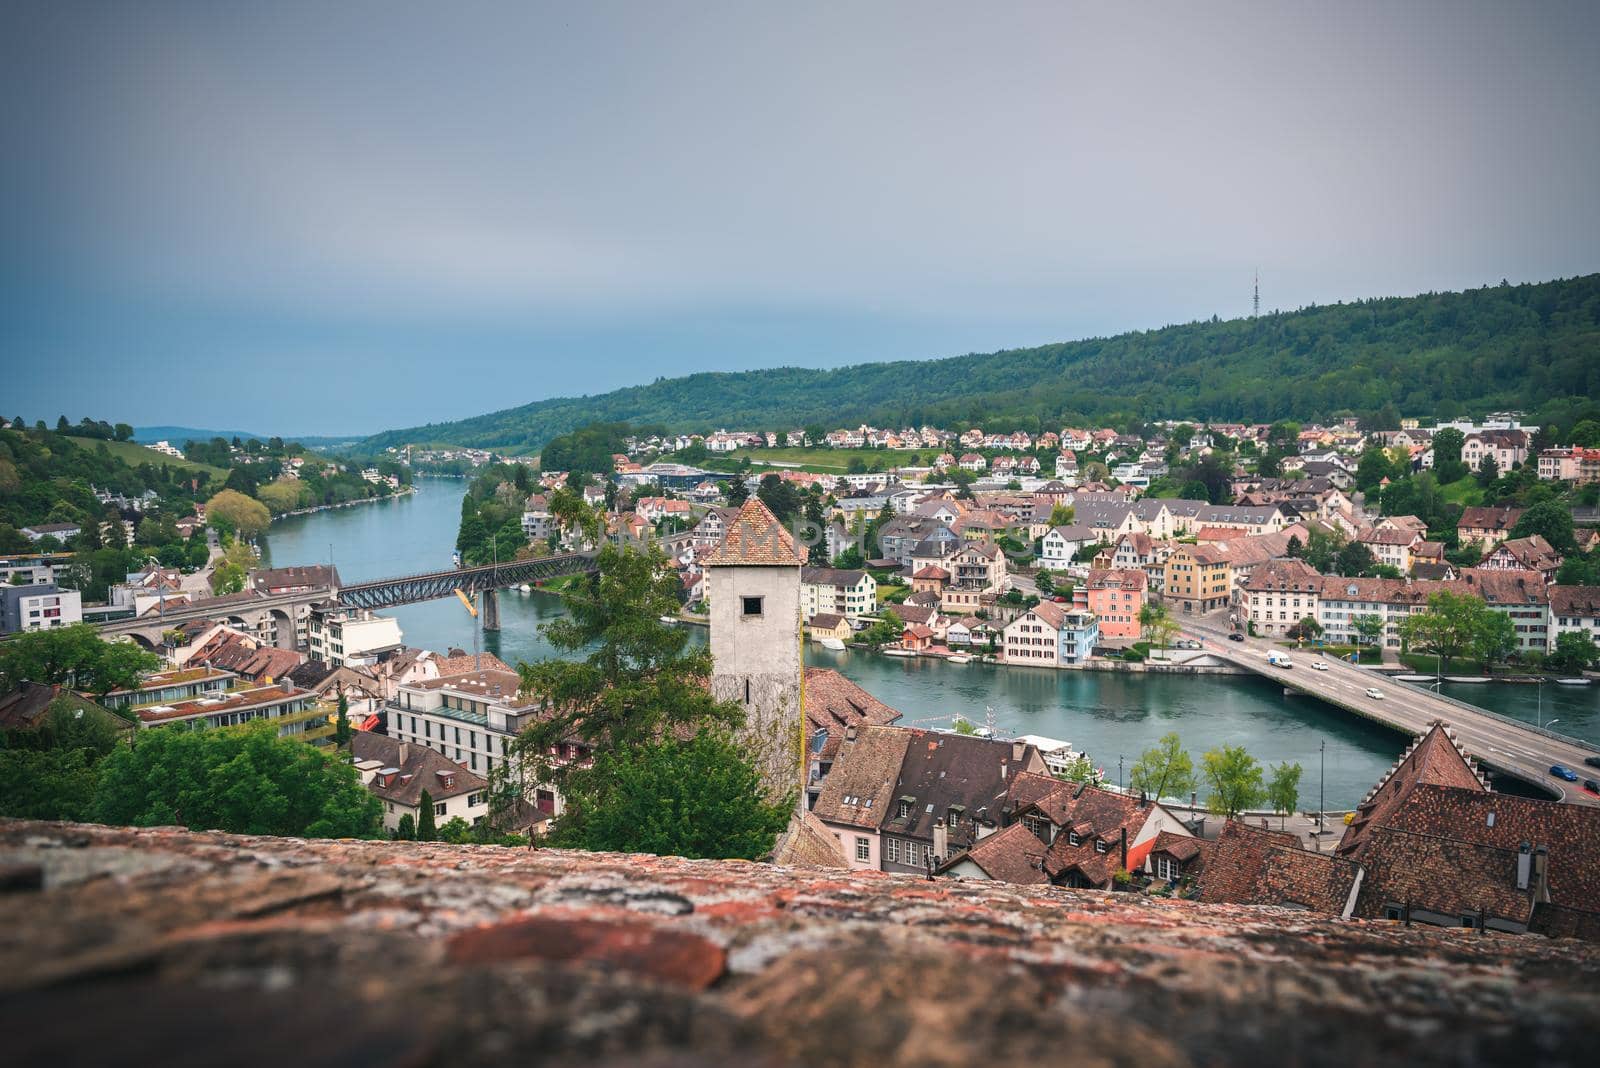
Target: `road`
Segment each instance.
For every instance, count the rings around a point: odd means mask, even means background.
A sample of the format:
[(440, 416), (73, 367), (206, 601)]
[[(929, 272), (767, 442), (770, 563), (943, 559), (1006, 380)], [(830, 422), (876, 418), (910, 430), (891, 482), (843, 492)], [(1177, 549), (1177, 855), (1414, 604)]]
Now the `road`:
[[(1375, 721), (1419, 737), (1438, 719), (1449, 724), (1468, 753), (1485, 765), (1537, 785), (1571, 803), (1600, 806), (1600, 798), (1551, 775), (1548, 768), (1558, 763), (1574, 770), (1583, 778), (1600, 778), (1600, 770), (1584, 765), (1585, 758), (1600, 755), (1600, 751), (1559, 739), (1494, 714), (1459, 704), (1429, 691), (1387, 678), (1377, 672), (1307, 652), (1285, 650), (1279, 645), (1248, 638), (1241, 642), (1229, 641), (1227, 623), (1181, 618), (1182, 629), (1202, 641), (1206, 651), (1228, 662)], [(1268, 651), (1290, 652), (1294, 667), (1285, 669), (1267, 664)], [(1328, 665), (1327, 671), (1314, 670), (1310, 663), (1317, 659)], [(1371, 687), (1384, 694), (1380, 700), (1366, 694)]]

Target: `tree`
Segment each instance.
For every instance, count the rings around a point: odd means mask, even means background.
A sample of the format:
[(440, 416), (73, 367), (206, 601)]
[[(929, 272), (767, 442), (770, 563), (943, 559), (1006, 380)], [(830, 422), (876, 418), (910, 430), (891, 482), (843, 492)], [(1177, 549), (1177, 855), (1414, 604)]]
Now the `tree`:
[(757, 496), (781, 523), (787, 525), (799, 514), (802, 503), (801, 495), (792, 482), (783, 479), (777, 474), (764, 475), (758, 487)]
[(1179, 736), (1175, 731), (1162, 736), (1157, 746), (1147, 749), (1133, 765), (1130, 772), (1130, 786), (1141, 791), (1158, 800), (1163, 797), (1181, 797), (1197, 788), (1192, 759), (1182, 747)]
[(1265, 800), (1262, 767), (1242, 746), (1225, 746), (1206, 752), (1202, 758), (1202, 772), (1209, 789), (1206, 805), (1210, 810), (1231, 818)]
[(954, 717), (952, 726), (955, 733), (965, 736), (975, 736), (977, 733), (977, 726), (970, 720), (962, 716), (958, 715)]
[(1588, 631), (1567, 631), (1560, 633), (1557, 637), (1554, 651), (1550, 659), (1553, 664), (1560, 668), (1578, 673), (1600, 658), (1600, 649)]
[(1322, 634), (1323, 628), (1313, 615), (1306, 615), (1288, 629), (1285, 635), (1301, 643), (1308, 639), (1313, 640)]
[(876, 649), (886, 644), (900, 641), (903, 635), (904, 627), (902, 620), (892, 609), (886, 609), (878, 620), (860, 632), (859, 639), (870, 647)]
[(1498, 464), (1493, 455), (1486, 455), (1481, 458), (1479, 469), (1476, 475), (1476, 480), (1481, 487), (1489, 487), (1498, 480), (1499, 476)]
[(1432, 437), (1433, 459), (1433, 468), (1439, 481), (1443, 483), (1451, 483), (1457, 481), (1466, 475), (1469, 470), (1461, 458), (1464, 436), (1460, 430), (1447, 427), (1436, 432)]
[(95, 818), (100, 822), (136, 826), (183, 825), (193, 829), (218, 829), (234, 833), (321, 837), (369, 837), (378, 833), (381, 804), (361, 783), (353, 767), (299, 741), (279, 737), (272, 721), (260, 721), (246, 726), (217, 730), (170, 727), (141, 732), (137, 745), (119, 748), (101, 762), (101, 776), (95, 799)]
[(1573, 521), (1570, 509), (1555, 499), (1531, 505), (1520, 517), (1510, 533), (1510, 538), (1523, 538), (1535, 535), (1543, 536), (1560, 554), (1567, 555), (1577, 551)]
[(1139, 620), (1142, 635), (1150, 642), (1156, 645), (1164, 652), (1172, 639), (1180, 630), (1179, 624), (1171, 618), (1170, 612), (1166, 605), (1158, 603), (1148, 602), (1140, 609)]
[(1369, 492), (1379, 486), (1384, 478), (1395, 479), (1399, 474), (1394, 467), (1386, 451), (1382, 447), (1373, 446), (1364, 450), (1358, 463), (1355, 478), (1356, 488), (1364, 492)]
[(161, 660), (130, 641), (107, 642), (100, 639), (94, 628), (85, 624), (75, 624), (63, 628), (19, 634), (0, 646), (0, 683), (8, 692), (26, 682), (72, 685), (100, 697), (116, 689), (128, 688), (136, 684), (140, 675), (158, 668)]
[(1587, 448), (1600, 447), (1600, 422), (1592, 419), (1585, 419), (1575, 424), (1569, 436), (1570, 445)]
[(617, 761), (596, 762), (588, 767), (555, 759), (556, 749), (574, 741), (593, 751), (626, 755), (661, 738), (717, 727), (733, 729), (744, 720), (740, 705), (716, 700), (703, 683), (713, 672), (708, 647), (691, 647), (687, 630), (661, 623), (660, 616), (675, 616), (679, 610), (677, 578), (662, 550), (653, 545), (642, 548), (605, 544), (596, 555), (597, 570), (568, 595), (568, 616), (543, 625), (543, 634), (561, 656), (518, 666), (522, 694), (540, 701), (544, 713), (511, 743), (511, 759), (498, 762), (491, 776), (491, 802), (498, 812), (523, 799), (535, 783), (550, 783), (569, 795), (602, 796), (609, 785), (601, 780), (617, 772)]
[(419, 797), (416, 833), (418, 841), (433, 841), (437, 839), (436, 819), (433, 799), (428, 789), (423, 789)]
[(1442, 591), (1429, 596), (1426, 611), (1410, 614), (1400, 625), (1401, 638), (1407, 647), (1434, 654), (1442, 660), (1442, 668), (1448, 668), (1451, 660), (1461, 656), (1473, 648), (1483, 627), (1483, 615), (1492, 612), (1479, 597)]
[(742, 478), (735, 477), (729, 480), (726, 487), (725, 494), (730, 506), (739, 507), (748, 500), (749, 492)]
[(351, 742), (351, 729), (348, 714), (348, 699), (341, 687), (338, 697), (335, 731), (335, 744), (339, 749), (348, 750)]
[(397, 822), (397, 827), (394, 836), (396, 840), (409, 841), (416, 841), (416, 821), (410, 813), (404, 813)]
[(1051, 510), (1048, 522), (1051, 527), (1070, 526), (1075, 522), (1075, 508), (1061, 503), (1056, 503)]
[(1486, 607), (1479, 615), (1472, 638), (1472, 654), (1485, 665), (1506, 660), (1516, 651), (1518, 638), (1514, 623), (1508, 614)]
[(1335, 560), (1335, 567), (1340, 575), (1353, 577), (1367, 574), (1376, 564), (1376, 560), (1370, 549), (1363, 543), (1351, 540), (1338, 550)]
[(1069, 782), (1091, 784), (1096, 784), (1100, 781), (1101, 776), (1086, 754), (1080, 754), (1055, 776)]
[(1379, 642), (1383, 633), (1385, 625), (1383, 618), (1376, 614), (1368, 613), (1357, 616), (1353, 621), (1356, 632), (1362, 644), (1375, 647)]
[(791, 800), (766, 801), (758, 773), (735, 741), (724, 732), (708, 729), (687, 740), (664, 738), (627, 751), (605, 750), (596, 758), (594, 775), (568, 796), (570, 808), (553, 833), (553, 845), (598, 851), (639, 852), (702, 859), (758, 859), (767, 854), (790, 817)]
[(209, 499), (206, 504), (206, 514), (209, 522), (214, 518), (223, 520), (243, 538), (252, 538), (265, 531), (270, 522), (270, 514), (265, 505), (251, 497), (232, 489), (224, 489)]
[(1278, 812), (1283, 818), (1279, 827), (1285, 826), (1287, 815), (1293, 813), (1298, 805), (1300, 780), (1302, 776), (1302, 767), (1298, 762), (1294, 763), (1282, 762), (1275, 767), (1265, 789), (1265, 796), (1273, 811)]

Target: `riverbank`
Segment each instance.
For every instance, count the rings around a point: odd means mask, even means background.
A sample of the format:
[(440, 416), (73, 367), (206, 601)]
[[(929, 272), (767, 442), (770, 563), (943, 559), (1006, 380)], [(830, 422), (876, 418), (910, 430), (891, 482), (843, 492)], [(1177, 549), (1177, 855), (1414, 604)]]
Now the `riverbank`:
[(414, 495), (417, 491), (415, 485), (405, 487), (386, 495), (362, 498), (350, 501), (319, 505), (284, 512), (272, 517), (271, 522), (276, 522), (281, 519), (306, 516), (328, 511), (362, 505), (391, 501)]

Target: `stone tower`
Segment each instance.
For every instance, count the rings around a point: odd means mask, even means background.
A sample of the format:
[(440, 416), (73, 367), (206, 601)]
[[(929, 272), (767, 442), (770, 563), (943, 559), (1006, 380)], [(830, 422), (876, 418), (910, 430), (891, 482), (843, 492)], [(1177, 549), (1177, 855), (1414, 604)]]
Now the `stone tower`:
[(802, 788), (801, 760), (803, 733), (801, 720), (800, 597), (801, 558), (792, 536), (761, 501), (751, 497), (731, 522), (722, 543), (704, 558), (710, 604), (710, 646), (714, 661), (712, 691), (719, 700), (738, 702), (747, 712), (742, 740), (762, 777), (773, 800)]

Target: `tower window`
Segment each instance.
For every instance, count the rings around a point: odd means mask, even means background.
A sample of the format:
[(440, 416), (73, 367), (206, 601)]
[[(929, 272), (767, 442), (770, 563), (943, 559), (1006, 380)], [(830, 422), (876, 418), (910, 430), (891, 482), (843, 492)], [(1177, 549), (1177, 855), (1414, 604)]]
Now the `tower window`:
[(763, 598), (758, 596), (753, 597), (749, 596), (741, 597), (742, 605), (742, 615), (758, 617), (762, 615), (763, 607)]
[(751, 702), (751, 688), (749, 679), (746, 679), (744, 683), (744, 700), (747, 705)]

